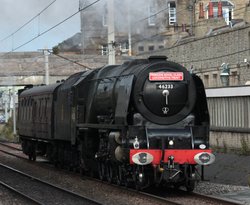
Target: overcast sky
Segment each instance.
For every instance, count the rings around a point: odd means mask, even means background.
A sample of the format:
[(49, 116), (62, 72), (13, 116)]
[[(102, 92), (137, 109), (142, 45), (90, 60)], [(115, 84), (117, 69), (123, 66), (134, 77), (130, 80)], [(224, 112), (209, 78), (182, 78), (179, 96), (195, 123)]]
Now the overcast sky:
[[(9, 51), (16, 48), (30, 40), (35, 37), (39, 34), (47, 30), (68, 17), (77, 11), (79, 7), (79, 0), (56, 0), (48, 9), (26, 26), (11, 37), (3, 41), (3, 39), (14, 32), (23, 25), (33, 18), (54, 0), (0, 0), (0, 52), (4, 52)], [(36, 51), (45, 47), (51, 48), (66, 39), (72, 36), (78, 32), (80, 32), (80, 15), (78, 14), (72, 18), (53, 30), (42, 36), (33, 41), (25, 46), (16, 51)]]

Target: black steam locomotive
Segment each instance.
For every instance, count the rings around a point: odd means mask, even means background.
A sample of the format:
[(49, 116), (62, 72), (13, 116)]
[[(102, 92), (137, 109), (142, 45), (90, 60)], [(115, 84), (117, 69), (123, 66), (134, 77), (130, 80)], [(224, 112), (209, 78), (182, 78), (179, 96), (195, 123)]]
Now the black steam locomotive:
[(184, 185), (189, 190), (193, 190), (197, 179), (197, 172), (196, 165), (208, 165), (214, 161), (214, 156), (209, 148), (209, 116), (204, 87), (199, 77), (190, 73), (182, 66), (176, 63), (167, 61), (166, 57), (156, 56), (148, 59), (133, 60), (122, 65), (107, 66), (94, 70), (84, 71), (70, 76), (66, 81), (46, 86), (28, 87), (19, 91), (18, 124), (18, 130), (24, 153), (28, 155), (31, 160), (35, 160), (37, 155), (45, 156), (51, 161), (57, 165), (80, 170), (84, 174), (99, 176), (103, 180), (107, 180), (115, 183), (129, 185), (134, 184), (138, 189), (150, 185), (170, 185), (179, 186)]

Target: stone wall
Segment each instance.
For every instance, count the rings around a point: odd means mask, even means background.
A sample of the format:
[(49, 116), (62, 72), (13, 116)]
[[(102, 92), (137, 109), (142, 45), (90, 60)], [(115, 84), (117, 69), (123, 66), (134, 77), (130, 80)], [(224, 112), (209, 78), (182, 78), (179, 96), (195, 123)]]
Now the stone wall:
[[(0, 55), (0, 76), (17, 75), (44, 74), (45, 70), (45, 60), (43, 52), (16, 52), (12, 53)], [(85, 69), (84, 67), (73, 63), (74, 62), (84, 65), (90, 68), (94, 68), (102, 66), (107, 63), (107, 56), (86, 56), (74, 54), (71, 54), (60, 54), (63, 58), (53, 55), (49, 55), (49, 67), (51, 75), (69, 75), (73, 73), (78, 72)]]
[[(40, 84), (44, 83), (45, 69), (45, 60), (44, 56), (42, 52), (17, 52), (13, 53), (5, 54), (0, 52), (0, 85), (25, 84)], [(54, 55), (49, 55), (49, 68), (50, 82), (53, 83), (57, 80), (64, 79), (73, 74), (87, 69), (93, 69), (101, 67), (108, 64), (108, 56), (79, 55), (71, 53), (67, 54), (59, 54), (63, 57), (63, 58)], [(121, 64), (129, 58), (119, 56), (116, 58), (117, 64)], [(62, 59), (65, 58), (70, 60), (70, 61)], [(72, 63), (74, 62), (79, 64)], [(88, 68), (83, 67), (87, 66)]]
[(229, 28), (225, 31), (226, 30), (220, 31), (218, 29), (217, 33), (213, 33), (209, 36), (200, 38), (194, 38), (184, 39), (180, 41), (178, 45), (155, 52), (150, 52), (139, 55), (141, 57), (147, 57), (151, 55), (166, 55), (169, 60), (175, 61), (180, 63), (189, 69), (193, 66), (194, 72), (198, 74), (204, 81), (206, 87), (210, 87), (221, 86), (220, 80), (221, 64), (224, 63), (228, 63), (230, 70), (230, 85), (243, 85), (250, 80), (250, 70), (249, 65), (250, 59), (249, 55), (250, 35), (250, 28), (249, 24), (244, 26), (235, 28)]
[(242, 152), (242, 153), (250, 151), (250, 134), (248, 133), (243, 133), (225, 132), (210, 132), (210, 145), (214, 147), (224, 149), (225, 151), (236, 150)]

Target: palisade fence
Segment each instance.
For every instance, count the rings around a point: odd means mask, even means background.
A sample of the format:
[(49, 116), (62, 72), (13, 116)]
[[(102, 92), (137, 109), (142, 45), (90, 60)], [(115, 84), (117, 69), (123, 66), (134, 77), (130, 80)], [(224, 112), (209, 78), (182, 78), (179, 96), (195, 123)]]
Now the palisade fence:
[(216, 88), (206, 89), (206, 93), (207, 97), (210, 116), (210, 131), (210, 144), (214, 146), (240, 149), (244, 146), (250, 149), (250, 86), (242, 86), (238, 87), (234, 87)]

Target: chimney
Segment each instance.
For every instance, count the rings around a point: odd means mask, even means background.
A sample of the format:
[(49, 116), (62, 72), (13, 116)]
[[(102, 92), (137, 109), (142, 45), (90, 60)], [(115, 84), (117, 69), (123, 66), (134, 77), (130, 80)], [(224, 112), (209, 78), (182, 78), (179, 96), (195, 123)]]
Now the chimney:
[(203, 4), (202, 1), (199, 5), (199, 19), (205, 18), (204, 17), (204, 13)]
[(209, 18), (213, 18), (213, 4), (210, 0), (209, 5)]
[(218, 3), (218, 17), (222, 17), (222, 2), (220, 0)]

